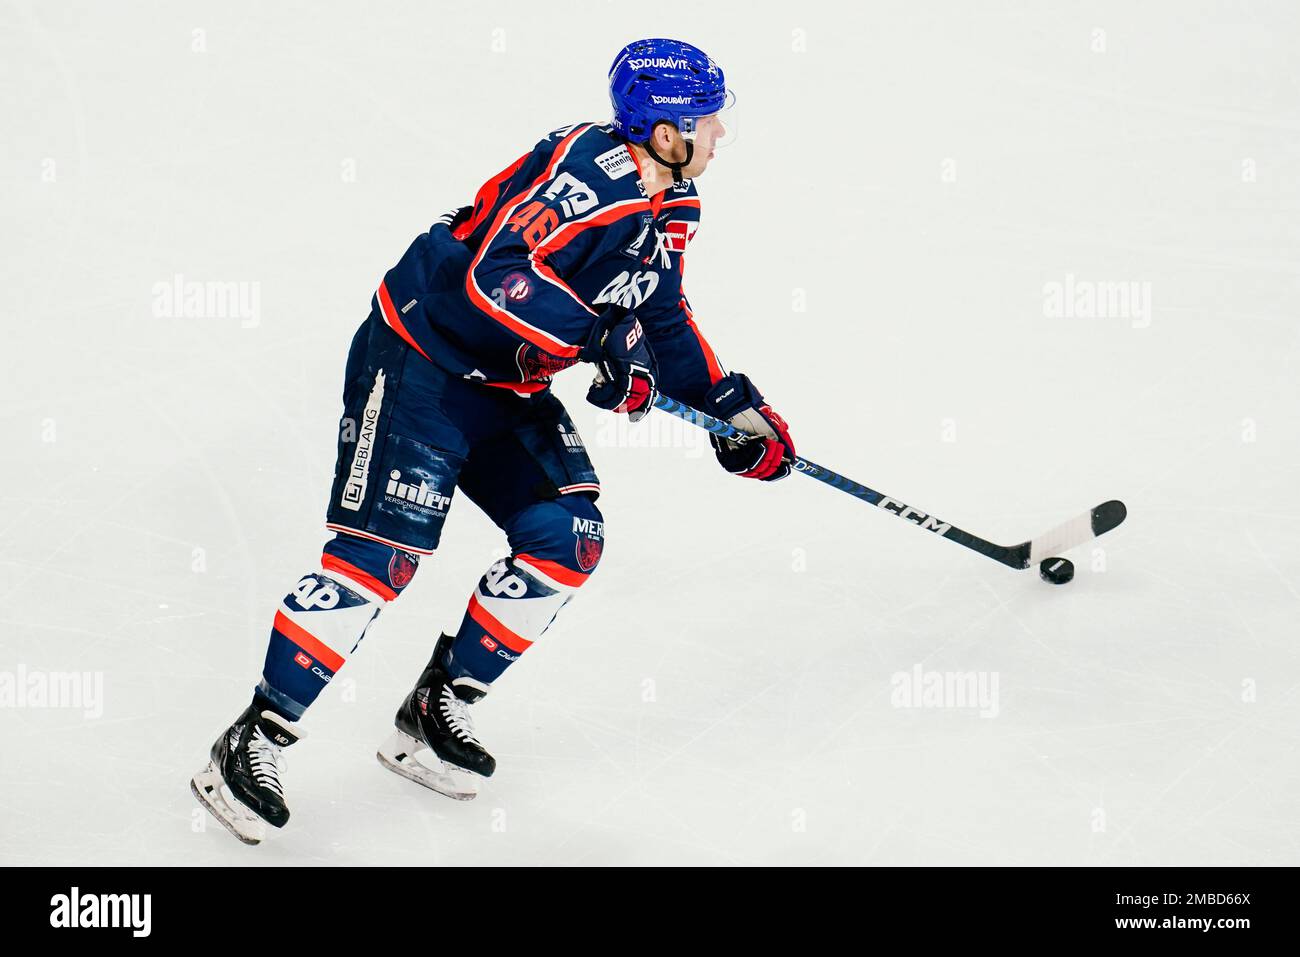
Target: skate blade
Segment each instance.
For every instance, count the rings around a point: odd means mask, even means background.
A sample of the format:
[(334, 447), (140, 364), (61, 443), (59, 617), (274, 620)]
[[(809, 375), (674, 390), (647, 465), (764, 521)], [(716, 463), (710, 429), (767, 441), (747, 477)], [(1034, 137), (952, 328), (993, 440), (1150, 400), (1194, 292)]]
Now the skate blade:
[(258, 845), (266, 836), (266, 822), (232, 796), (227, 795), (221, 775), (213, 763), (209, 762), (206, 768), (194, 775), (190, 782), (192, 792), (200, 804), (237, 839), (247, 845)]
[[(477, 796), (477, 783), (472, 773), (447, 764), (439, 759), (433, 751), (420, 741), (400, 731), (395, 731), (377, 751), (377, 760), (386, 768), (405, 778), (450, 798), (462, 801), (471, 800)], [(427, 762), (437, 765), (432, 767)]]

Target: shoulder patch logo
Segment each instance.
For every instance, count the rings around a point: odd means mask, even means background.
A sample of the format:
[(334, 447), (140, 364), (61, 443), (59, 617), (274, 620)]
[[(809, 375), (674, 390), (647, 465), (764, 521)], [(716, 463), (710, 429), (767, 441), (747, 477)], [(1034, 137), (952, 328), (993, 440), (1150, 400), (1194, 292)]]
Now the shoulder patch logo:
[[(520, 272), (515, 271), (508, 274), (502, 279), (501, 290), (502, 296), (505, 302), (521, 305), (528, 302), (532, 296), (532, 287), (527, 276)], [(498, 305), (506, 304), (499, 301)]]
[(695, 221), (673, 220), (667, 223), (664, 228), (667, 238), (667, 248), (670, 253), (682, 253), (698, 228), (699, 223)]
[(595, 163), (612, 179), (618, 179), (635, 171), (636, 167), (635, 163), (626, 147), (621, 145), (595, 157)]

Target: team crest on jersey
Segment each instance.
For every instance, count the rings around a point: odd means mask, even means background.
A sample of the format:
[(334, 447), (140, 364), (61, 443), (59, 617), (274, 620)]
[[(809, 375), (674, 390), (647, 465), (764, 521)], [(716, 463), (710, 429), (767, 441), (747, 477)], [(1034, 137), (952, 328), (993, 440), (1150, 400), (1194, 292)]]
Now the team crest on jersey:
[(521, 272), (511, 272), (504, 277), (501, 284), (501, 290), (506, 304), (522, 305), (532, 298), (533, 288), (529, 278)]
[(404, 588), (413, 578), (417, 568), (417, 558), (414, 554), (397, 550), (390, 560), (388, 567), (388, 575), (391, 585), (396, 589)]

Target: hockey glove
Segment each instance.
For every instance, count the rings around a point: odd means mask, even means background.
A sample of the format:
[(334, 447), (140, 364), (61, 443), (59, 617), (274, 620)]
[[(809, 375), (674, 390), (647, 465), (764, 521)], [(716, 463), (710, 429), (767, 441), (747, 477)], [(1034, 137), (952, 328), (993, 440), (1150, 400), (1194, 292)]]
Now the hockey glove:
[(789, 476), (796, 452), (785, 420), (769, 406), (746, 375), (733, 372), (714, 384), (705, 398), (703, 410), (714, 417), (728, 422), (735, 428), (761, 438), (740, 444), (714, 436), (710, 437), (719, 463), (730, 473), (771, 482)]
[(587, 394), (587, 400), (600, 408), (626, 414), (631, 422), (638, 422), (651, 408), (656, 396), (656, 365), (640, 324), (634, 315), (628, 315), (611, 325), (599, 324), (581, 357), (597, 366), (596, 376)]

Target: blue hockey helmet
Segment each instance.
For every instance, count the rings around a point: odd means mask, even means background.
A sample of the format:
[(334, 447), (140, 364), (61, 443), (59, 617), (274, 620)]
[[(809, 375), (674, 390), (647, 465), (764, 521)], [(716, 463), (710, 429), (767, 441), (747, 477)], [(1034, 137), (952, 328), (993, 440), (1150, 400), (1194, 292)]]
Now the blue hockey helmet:
[(680, 181), (680, 169), (691, 161), (697, 120), (721, 111), (734, 103), (734, 95), (727, 89), (722, 69), (700, 49), (683, 41), (651, 37), (628, 44), (617, 55), (609, 71), (609, 85), (614, 129), (631, 143), (647, 143), (657, 122), (668, 121), (681, 133), (687, 144), (687, 159), (682, 163), (671, 163), (661, 157), (647, 144), (648, 150), (657, 161), (673, 170), (674, 178)]

